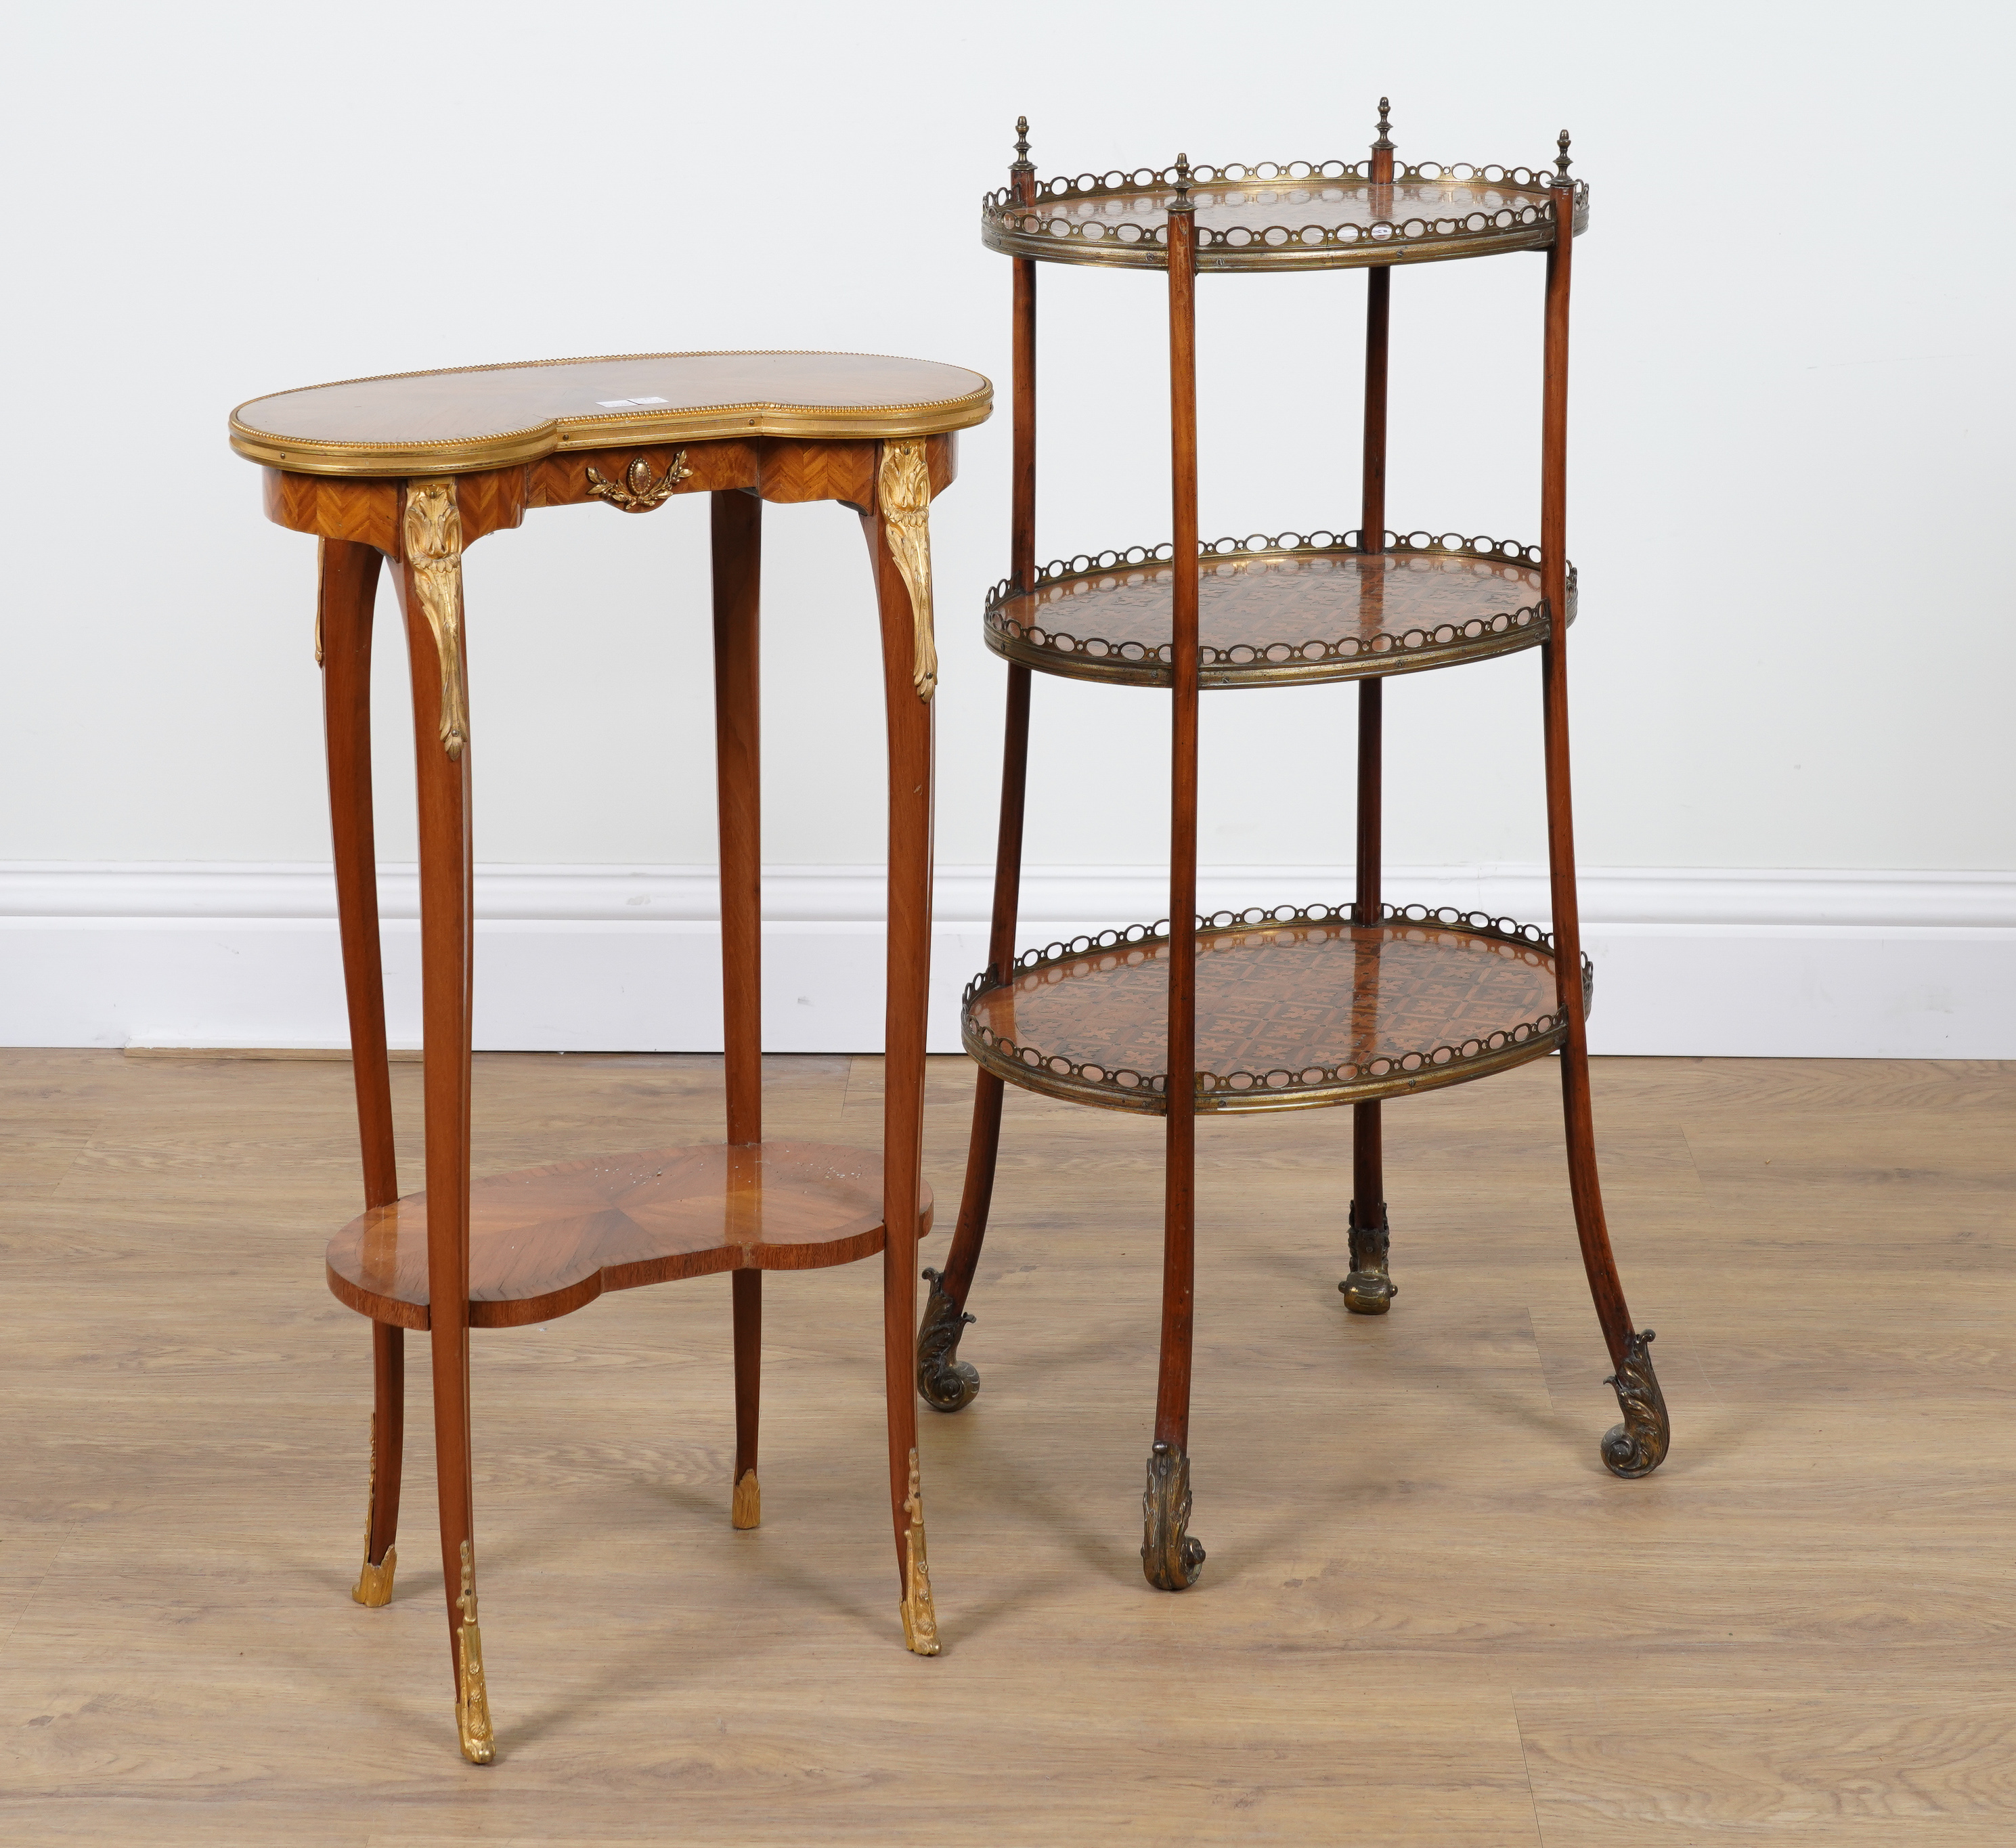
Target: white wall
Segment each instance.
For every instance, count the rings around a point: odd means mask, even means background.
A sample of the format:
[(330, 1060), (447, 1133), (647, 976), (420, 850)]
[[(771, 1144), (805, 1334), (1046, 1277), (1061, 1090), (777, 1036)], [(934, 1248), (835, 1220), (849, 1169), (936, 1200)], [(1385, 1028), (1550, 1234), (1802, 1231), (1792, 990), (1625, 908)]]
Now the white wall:
[[(1579, 846), (1590, 868), (1960, 874), (2014, 869), (2012, 576), (1993, 561), (2009, 523), (2008, 9), (1989, 5), (1194, 5), (540, 6), (24, 6), (11, 11), (4, 109), (9, 390), (0, 863), (303, 864), (326, 859), (308, 541), (262, 520), (255, 470), (225, 447), (225, 413), (243, 398), (324, 379), (494, 359), (707, 346), (856, 348), (960, 362), (1007, 384), (1007, 264), (977, 243), (977, 195), (1000, 182), (1021, 111), (1044, 173), (1167, 161), (1356, 157), (1386, 92), (1403, 157), (1539, 161), (1565, 123), (1594, 202), (1577, 270), (1570, 542), (1583, 583), (1575, 654)], [(494, 865), (695, 866), (713, 856), (703, 510), (678, 502), (648, 521), (552, 510), (475, 547), (468, 562), (479, 859)], [(1204, 281), (1202, 496), (1206, 534), (1354, 524), (1360, 281), (1337, 275)], [(1399, 272), (1390, 507), (1395, 523), (1535, 537), (1540, 259), (1522, 257)], [(772, 510), (766, 559), (766, 859), (801, 867), (860, 866), (880, 853), (879, 697), (861, 543), (849, 515), (810, 506)], [(1165, 347), (1158, 278), (1045, 270), (1041, 555), (1166, 536)], [(1389, 693), (1390, 858), (1425, 870), (1535, 863), (1543, 851), (1532, 656), (1395, 682)], [(1203, 855), (1218, 865), (1330, 867), (1350, 854), (1349, 689), (1208, 700)], [(979, 600), (1006, 558), (1006, 416), (963, 439), (963, 478), (938, 505), (941, 859), (967, 866), (990, 857), (1002, 672), (979, 641)], [(1030, 857), (1057, 869), (1153, 864), (1163, 852), (1165, 702), (1152, 696), (1039, 682)], [(407, 716), (391, 625), (380, 651), (381, 852), (412, 858)]]

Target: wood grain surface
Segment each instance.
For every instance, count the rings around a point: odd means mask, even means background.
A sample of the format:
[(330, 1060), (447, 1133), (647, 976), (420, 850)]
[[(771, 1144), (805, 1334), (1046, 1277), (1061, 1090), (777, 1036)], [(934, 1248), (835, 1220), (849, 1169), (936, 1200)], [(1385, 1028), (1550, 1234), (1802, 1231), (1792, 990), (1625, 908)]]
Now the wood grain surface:
[[(985, 1388), (967, 1411), (920, 1419), (942, 1656), (908, 1655), (891, 1608), (876, 1267), (773, 1276), (766, 1294), (762, 1527), (736, 1533), (722, 1509), (735, 1439), (727, 1280), (610, 1296), (546, 1330), (474, 1331), (473, 1400), (496, 1765), (460, 1761), (441, 1673), (429, 1367), (413, 1356), (400, 1580), (385, 1608), (354, 1604), (372, 1392), (370, 1331), (323, 1287), (324, 1243), (362, 1204), (351, 1075), (341, 1063), (0, 1052), (0, 1241), (9, 1442), (0, 1454), (0, 1839), (13, 1844), (555, 1845), (1359, 1843), (1442, 1848), (1988, 1848), (2016, 1839), (2016, 1486), (2007, 1466), (2016, 1332), (2016, 1068), (1980, 1064), (1596, 1060), (1593, 1097), (1611, 1225), (1675, 1416), (1672, 1456), (1644, 1482), (1607, 1476), (1596, 1441), (1615, 1412), (1568, 1206), (1555, 1076), (1541, 1064), (1386, 1110), (1387, 1194), (1408, 1227), (1390, 1316), (1351, 1317), (1341, 1304), (1350, 1125), (1342, 1112), (1198, 1122), (1196, 1388), (1190, 1443), (1205, 1576), (1181, 1599), (1141, 1582), (1139, 1490), (1154, 1396), (1163, 1165), (1159, 1124), (1008, 1092), (994, 1219), (964, 1346)], [(718, 1060), (484, 1055), (474, 1068), (475, 1177), (725, 1133)], [(766, 1061), (766, 1134), (874, 1147), (884, 1106), (878, 1061)], [(972, 1068), (940, 1060), (926, 1083), (924, 1173), (942, 1191), (961, 1173)], [(391, 1069), (401, 1191), (423, 1185), (420, 1070)]]
[(698, 352), (632, 355), (465, 368), (358, 379), (272, 394), (240, 404), (231, 417), (232, 445), (242, 456), (293, 471), (341, 476), (454, 473), (535, 459), (560, 449), (745, 435), (872, 439), (959, 430), (986, 420), (992, 390), (985, 377), (953, 365), (875, 355), (808, 352)]
[[(859, 1261), (884, 1250), (882, 1160), (875, 1148), (754, 1140), (601, 1155), (489, 1177), (471, 1189), (468, 1295), (472, 1327), (518, 1327), (571, 1314), (608, 1291), (733, 1270), (808, 1270)], [(336, 1234), (326, 1252), (332, 1293), (359, 1314), (416, 1331), (430, 1327), (427, 1196), (423, 1193), (368, 1209)], [(929, 1233), (933, 1207), (927, 1189), (919, 1214), (920, 1235)]]

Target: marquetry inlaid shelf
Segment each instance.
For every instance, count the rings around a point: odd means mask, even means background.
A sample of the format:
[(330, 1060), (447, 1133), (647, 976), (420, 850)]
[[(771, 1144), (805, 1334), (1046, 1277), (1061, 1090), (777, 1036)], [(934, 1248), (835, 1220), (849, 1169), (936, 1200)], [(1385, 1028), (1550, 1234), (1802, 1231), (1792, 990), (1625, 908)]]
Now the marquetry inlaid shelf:
[[(805, 1270), (848, 1263), (881, 1252), (886, 1243), (881, 1157), (873, 1150), (774, 1140), (746, 1145), (711, 1144), (607, 1156), (542, 1166), (476, 1181), (470, 1190), (470, 1320), (472, 1327), (517, 1327), (550, 1320), (581, 1308), (605, 1292), (729, 1270)], [(353, 1219), (329, 1243), (326, 1262), (331, 1291), (350, 1307), (379, 1321), (420, 1330), (429, 1327), (427, 1196), (423, 1191)], [(927, 1185), (922, 1192), (919, 1235), (931, 1230), (934, 1203)]]
[[(1389, 907), (1378, 928), (1354, 927), (1348, 905), (1223, 913), (1198, 920), (1197, 1111), (1248, 1112), (1369, 1101), (1462, 1082), (1546, 1054), (1562, 1043), (1552, 941), (1538, 929), (1475, 913)], [(1165, 924), (1102, 934), (1024, 955), (1004, 980), (985, 974), (968, 988), (961, 1016), (964, 1043), (982, 1066), (1019, 1085), (1072, 1101), (1153, 1115), (1167, 1112), (1168, 930)], [(1585, 996), (1593, 992), (1593, 971), (1584, 964)]]
[[(1204, 546), (1199, 560), (1200, 685), (1209, 688), (1321, 682), (1428, 670), (1531, 648), (1550, 635), (1537, 549), (1510, 541), (1422, 531), (1387, 534), (1383, 553), (1367, 553), (1355, 532), (1228, 538)], [(1168, 687), (1171, 682), (1175, 567), (1168, 544), (1063, 560), (1045, 568), (1027, 591), (1005, 581), (993, 589), (985, 611), (988, 646), (1003, 658), (1056, 675), (1111, 683)], [(1575, 578), (1570, 570), (1566, 618), (1571, 623), (1576, 611)]]

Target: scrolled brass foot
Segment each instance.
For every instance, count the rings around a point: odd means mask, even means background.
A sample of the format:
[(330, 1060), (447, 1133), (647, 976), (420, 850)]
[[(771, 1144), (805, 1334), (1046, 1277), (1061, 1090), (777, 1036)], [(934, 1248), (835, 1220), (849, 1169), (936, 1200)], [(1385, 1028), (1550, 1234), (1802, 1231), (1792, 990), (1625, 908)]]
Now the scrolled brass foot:
[(917, 1382), (920, 1396), (935, 1410), (949, 1414), (962, 1410), (976, 1397), (981, 1388), (976, 1368), (957, 1358), (958, 1346), (965, 1327), (975, 1320), (974, 1316), (960, 1311), (945, 1288), (941, 1272), (927, 1267), (921, 1273), (932, 1285), (917, 1337)]
[(913, 1447), (909, 1456), (909, 1488), (904, 1506), (910, 1522), (905, 1534), (905, 1594), (900, 1606), (907, 1648), (921, 1655), (934, 1655), (941, 1651), (926, 1553), (925, 1532), (921, 1507), (919, 1452)]
[(494, 1735), (488, 1703), (470, 1543), (465, 1540), (460, 1546), (461, 1591), (456, 1602), (463, 1619), (457, 1635), (459, 1659), (458, 1691), (455, 1709), (460, 1750), (466, 1759), (475, 1764), (489, 1764), (494, 1759)]
[(1625, 1419), (1604, 1435), (1600, 1446), (1604, 1464), (1614, 1474), (1625, 1479), (1641, 1478), (1658, 1468), (1665, 1457), (1671, 1439), (1668, 1410), (1648, 1353), (1654, 1331), (1649, 1329), (1629, 1337), (1626, 1355), (1617, 1373), (1605, 1381), (1615, 1390)]
[(756, 1529), (761, 1524), (761, 1495), (756, 1472), (753, 1468), (745, 1472), (736, 1482), (733, 1492), (731, 1515), (732, 1526), (737, 1530)]
[(358, 1580), (353, 1587), (352, 1598), (358, 1603), (368, 1608), (381, 1608), (388, 1603), (392, 1594), (396, 1565), (396, 1547), (387, 1547), (383, 1561), (375, 1566), (367, 1555), (362, 1565)]
[(1192, 1505), (1189, 1461), (1185, 1451), (1165, 1441), (1156, 1441), (1148, 1460), (1146, 1490), (1143, 1497), (1144, 1540), (1141, 1551), (1145, 1576), (1155, 1587), (1174, 1592), (1186, 1589), (1197, 1581), (1207, 1555), (1202, 1544), (1186, 1533)]
[(1349, 1312), (1363, 1316), (1388, 1313), (1397, 1289), (1388, 1273), (1390, 1232), (1384, 1223), (1376, 1227), (1352, 1227), (1349, 1230), (1351, 1272), (1338, 1285)]

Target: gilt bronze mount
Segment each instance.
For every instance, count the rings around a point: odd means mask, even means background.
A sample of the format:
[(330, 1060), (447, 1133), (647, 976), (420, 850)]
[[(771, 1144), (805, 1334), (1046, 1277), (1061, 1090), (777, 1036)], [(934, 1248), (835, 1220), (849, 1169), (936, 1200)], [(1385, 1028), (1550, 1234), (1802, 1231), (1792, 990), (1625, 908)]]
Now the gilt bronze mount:
[(1337, 1286), (1350, 1312), (1360, 1315), (1387, 1314), (1398, 1290), (1388, 1272), (1390, 1232), (1382, 1202), (1377, 1225), (1352, 1225), (1348, 1230), (1350, 1273)]
[(980, 1390), (980, 1378), (974, 1367), (958, 1359), (958, 1346), (965, 1327), (977, 1318), (960, 1310), (946, 1289), (942, 1273), (928, 1266), (921, 1273), (931, 1286), (917, 1337), (917, 1377), (919, 1395), (934, 1410), (945, 1413), (958, 1412), (972, 1402)]
[(1192, 1508), (1190, 1461), (1183, 1449), (1160, 1439), (1154, 1444), (1148, 1461), (1143, 1500), (1144, 1539), (1141, 1551), (1144, 1573), (1150, 1584), (1168, 1591), (1181, 1591), (1196, 1583), (1207, 1556), (1201, 1543), (1186, 1533)]
[(1663, 1394), (1650, 1359), (1649, 1347), (1655, 1332), (1649, 1328), (1629, 1336), (1625, 1359), (1606, 1382), (1615, 1390), (1624, 1421), (1607, 1431), (1600, 1443), (1604, 1467), (1619, 1477), (1633, 1479), (1649, 1475), (1665, 1458), (1670, 1440), (1670, 1425)]
[(586, 466), (588, 493), (630, 513), (648, 512), (661, 506), (693, 473), (686, 465), (686, 451), (682, 448), (676, 452), (661, 476), (654, 481), (650, 462), (641, 456), (632, 461), (620, 482), (610, 481), (592, 463)]

